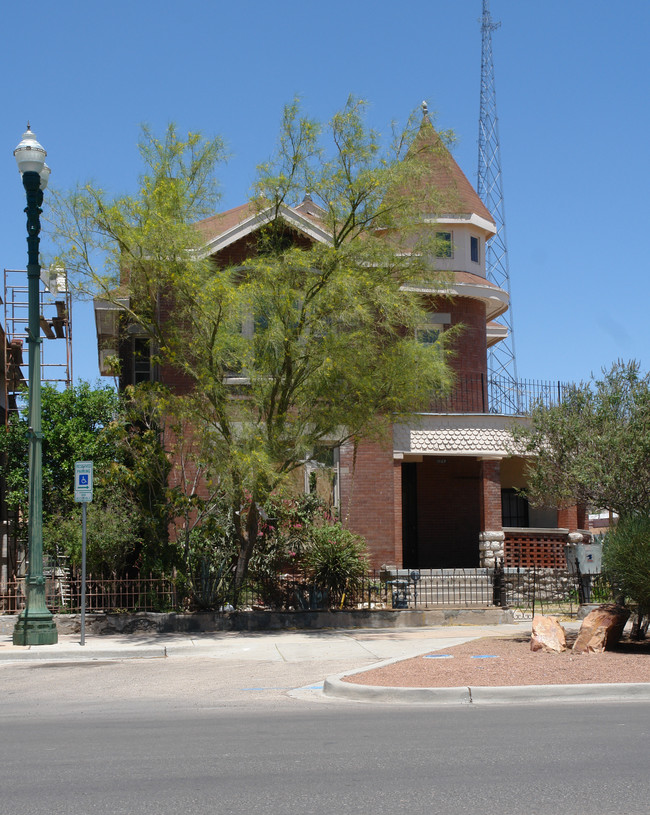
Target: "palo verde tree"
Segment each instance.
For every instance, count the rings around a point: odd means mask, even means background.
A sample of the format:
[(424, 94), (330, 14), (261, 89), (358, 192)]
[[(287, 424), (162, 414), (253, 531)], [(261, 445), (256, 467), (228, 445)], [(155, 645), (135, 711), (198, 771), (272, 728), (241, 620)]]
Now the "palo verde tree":
[[(284, 480), (321, 446), (379, 434), (389, 421), (426, 407), (431, 397), (452, 382), (446, 359), (450, 335), (431, 346), (416, 341), (416, 328), (426, 321), (422, 291), (439, 291), (445, 284), (432, 267), (436, 234), (422, 223), (445, 207), (436, 191), (421, 183), (429, 150), (445, 151), (441, 141), (419, 140), (410, 126), (387, 149), (364, 121), (364, 104), (353, 99), (324, 126), (304, 116), (296, 102), (285, 108), (277, 150), (272, 160), (261, 166), (251, 206), (266, 216), (253, 253), (242, 266), (223, 265), (203, 254), (198, 231), (191, 223), (214, 203), (211, 174), (222, 155), (222, 144), (191, 135), (183, 142), (172, 127), (161, 142), (145, 131), (142, 152), (147, 168), (137, 196), (109, 200), (103, 192), (88, 186), (57, 200), (55, 233), (65, 248), (61, 260), (81, 276), (84, 287), (110, 297), (128, 294), (129, 317), (152, 335), (160, 359), (180, 370), (193, 385), (193, 396), (185, 401), (201, 439), (201, 457), (206, 479), (230, 502), (235, 541), (235, 588), (241, 587), (259, 534), (259, 509)], [(306, 189), (317, 206), (325, 239), (297, 247), (283, 209), (301, 199)], [(93, 265), (99, 249), (107, 257), (104, 270)]]

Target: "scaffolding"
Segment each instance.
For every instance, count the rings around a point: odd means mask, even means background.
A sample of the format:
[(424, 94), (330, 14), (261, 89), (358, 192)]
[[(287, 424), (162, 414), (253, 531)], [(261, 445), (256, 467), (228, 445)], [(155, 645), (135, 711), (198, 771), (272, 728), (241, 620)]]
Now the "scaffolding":
[[(41, 382), (58, 386), (71, 387), (73, 378), (72, 365), (72, 299), (64, 269), (57, 268), (41, 270), (41, 284), (39, 290), (40, 320), (41, 334), (44, 339), (41, 346)], [(3, 323), (5, 338), (3, 343), (4, 365), (4, 417), (7, 422), (27, 384), (25, 372), (27, 364), (28, 316), (28, 294), (27, 275), (25, 270), (5, 269), (3, 281)]]
[[(4, 269), (2, 296), (2, 322), (0, 326), (0, 339), (3, 349), (2, 389), (0, 393), (0, 425), (8, 425), (12, 414), (16, 414), (26, 397), (28, 361), (28, 329), (29, 319), (27, 270)], [(42, 269), (39, 292), (41, 347), (41, 382), (67, 388), (72, 386), (72, 300), (64, 270), (60, 268)], [(6, 487), (3, 468), (0, 460), (0, 595), (5, 596), (12, 579), (25, 573), (26, 565), (26, 542), (19, 539), (16, 512), (10, 512), (4, 500)], [(0, 611), (6, 610), (0, 600)]]

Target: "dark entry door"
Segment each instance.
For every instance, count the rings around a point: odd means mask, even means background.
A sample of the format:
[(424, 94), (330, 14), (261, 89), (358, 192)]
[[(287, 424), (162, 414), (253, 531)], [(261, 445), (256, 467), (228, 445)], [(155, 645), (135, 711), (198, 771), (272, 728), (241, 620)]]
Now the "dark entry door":
[(419, 568), (418, 537), (417, 485), (417, 463), (402, 463), (402, 530), (403, 552), (403, 568)]
[(479, 554), (478, 547), (480, 527), (479, 487), (480, 465), (476, 459), (450, 456), (446, 458), (426, 456), (421, 463), (406, 463), (402, 465), (403, 556), (405, 568), (473, 568), (479, 566)]

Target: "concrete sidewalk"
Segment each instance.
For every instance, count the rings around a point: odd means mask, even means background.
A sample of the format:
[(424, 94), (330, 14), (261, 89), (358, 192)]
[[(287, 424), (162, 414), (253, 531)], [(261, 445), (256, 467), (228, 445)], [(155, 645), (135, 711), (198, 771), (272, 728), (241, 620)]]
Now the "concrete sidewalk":
[[(599, 701), (650, 701), (650, 683), (630, 685), (571, 685), (508, 687), (410, 688), (387, 688), (342, 682), (343, 677), (422, 654), (464, 643), (481, 637), (501, 637), (516, 634), (530, 634), (530, 621), (513, 624), (391, 629), (335, 629), (300, 631), (220, 632), (205, 634), (136, 634), (86, 637), (86, 645), (80, 646), (79, 635), (60, 635), (58, 644), (47, 646), (13, 646), (10, 636), (0, 634), (0, 666), (24, 662), (57, 663), (79, 663), (93, 661), (160, 659), (172, 660), (215, 659), (225, 663), (301, 663), (323, 664), (323, 675), (334, 661), (365, 666), (326, 678), (324, 682), (291, 691), (290, 695), (296, 698), (325, 701), (343, 700), (382, 703), (453, 705)], [(568, 630), (577, 630), (580, 622), (563, 623)]]
[(0, 663), (38, 660), (48, 662), (68, 661), (206, 657), (227, 660), (258, 661), (326, 661), (364, 658), (373, 663), (389, 659), (401, 659), (486, 636), (501, 636), (530, 631), (530, 621), (516, 624), (476, 626), (445, 626), (425, 628), (387, 629), (334, 629), (299, 631), (223, 632), (200, 634), (141, 634), (98, 636), (87, 636), (85, 645), (81, 647), (79, 635), (60, 635), (58, 644), (37, 646), (14, 646), (9, 635), (0, 636)]

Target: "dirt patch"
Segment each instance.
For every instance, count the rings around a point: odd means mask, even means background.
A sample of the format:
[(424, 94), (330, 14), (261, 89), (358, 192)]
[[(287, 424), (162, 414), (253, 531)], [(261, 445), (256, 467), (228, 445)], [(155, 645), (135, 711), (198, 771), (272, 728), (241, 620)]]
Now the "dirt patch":
[[(639, 683), (650, 682), (650, 642), (622, 641), (616, 649), (599, 654), (573, 655), (570, 650), (561, 654), (530, 651), (530, 637), (497, 638), (488, 637), (436, 651), (348, 677), (344, 681), (360, 684), (387, 687), (437, 687), (546, 685), (607, 683)], [(568, 637), (567, 642), (570, 648), (575, 637)]]

